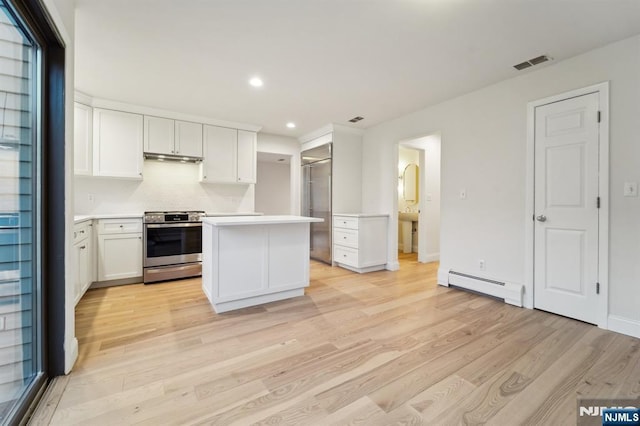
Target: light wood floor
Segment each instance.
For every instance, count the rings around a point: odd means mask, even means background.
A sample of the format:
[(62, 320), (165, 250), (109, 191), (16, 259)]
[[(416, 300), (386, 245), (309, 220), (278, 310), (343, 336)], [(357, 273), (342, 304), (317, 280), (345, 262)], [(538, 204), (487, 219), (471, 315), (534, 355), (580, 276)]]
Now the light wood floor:
[(199, 279), (147, 286), (133, 285), (89, 291), (77, 307), (77, 332), (80, 354), (75, 370), (58, 385), (58, 398), (49, 404), (53, 413), (51, 425), (191, 424), (236, 425), (263, 424), (334, 425), (451, 424), (575, 424), (577, 397), (640, 397), (640, 340), (544, 312), (517, 308), (492, 299), (436, 285), (437, 264), (418, 264), (413, 256), (402, 256), (400, 272), (384, 271), (361, 275), (313, 262), (311, 269), (312, 283), (302, 297), (216, 316), (201, 290)]

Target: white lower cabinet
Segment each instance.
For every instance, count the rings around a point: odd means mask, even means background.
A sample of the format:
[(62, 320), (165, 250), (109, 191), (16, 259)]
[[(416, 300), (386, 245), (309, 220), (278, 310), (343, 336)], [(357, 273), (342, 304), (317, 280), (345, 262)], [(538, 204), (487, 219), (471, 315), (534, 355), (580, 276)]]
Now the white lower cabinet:
[(102, 219), (98, 221), (98, 281), (107, 281), (141, 277), (143, 270), (142, 223), (141, 219)]
[(370, 272), (385, 269), (387, 261), (387, 230), (388, 216), (375, 214), (335, 214), (333, 218), (333, 264), (359, 273)]
[(94, 271), (93, 264), (93, 241), (92, 223), (89, 221), (74, 225), (73, 251), (74, 267), (74, 300), (76, 304), (80, 300), (91, 284), (93, 280)]

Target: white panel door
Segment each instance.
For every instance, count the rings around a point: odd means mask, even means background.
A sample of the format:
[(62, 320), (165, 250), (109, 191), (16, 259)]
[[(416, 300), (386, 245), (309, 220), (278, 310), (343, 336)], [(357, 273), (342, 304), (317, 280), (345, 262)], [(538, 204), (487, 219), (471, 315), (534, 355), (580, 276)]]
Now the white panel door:
[(182, 121), (175, 121), (175, 153), (181, 155), (193, 157), (202, 157), (203, 153), (203, 125), (199, 123), (186, 122)]
[(597, 323), (598, 237), (598, 198), (599, 130), (598, 118), (599, 94), (595, 93), (537, 107), (535, 114), (535, 195), (534, 304), (536, 308), (592, 323)]

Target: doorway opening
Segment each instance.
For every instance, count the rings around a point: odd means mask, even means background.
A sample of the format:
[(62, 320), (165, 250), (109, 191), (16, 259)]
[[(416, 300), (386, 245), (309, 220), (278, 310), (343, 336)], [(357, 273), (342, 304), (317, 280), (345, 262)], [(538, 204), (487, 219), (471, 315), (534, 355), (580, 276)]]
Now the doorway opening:
[(439, 133), (399, 142), (396, 150), (397, 180), (397, 193), (394, 197), (394, 214), (391, 219), (397, 223), (397, 240), (398, 253), (404, 258), (417, 258), (418, 262), (424, 263), (440, 261), (440, 199), (441, 137)]
[(255, 211), (268, 215), (285, 215), (294, 214), (291, 208), (292, 201), (291, 174), (291, 162), (292, 156), (283, 154), (262, 152), (257, 152), (257, 182), (255, 185)]

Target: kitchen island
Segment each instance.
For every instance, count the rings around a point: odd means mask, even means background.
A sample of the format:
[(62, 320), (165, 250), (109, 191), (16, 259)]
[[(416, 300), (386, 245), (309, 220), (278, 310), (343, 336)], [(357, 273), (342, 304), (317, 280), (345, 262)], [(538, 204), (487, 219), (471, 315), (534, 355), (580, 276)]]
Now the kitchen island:
[(309, 230), (311, 222), (322, 222), (322, 219), (298, 216), (244, 216), (242, 217), (208, 217), (203, 219), (202, 250), (202, 288), (217, 313), (223, 312), (304, 295), (304, 288), (309, 285)]

